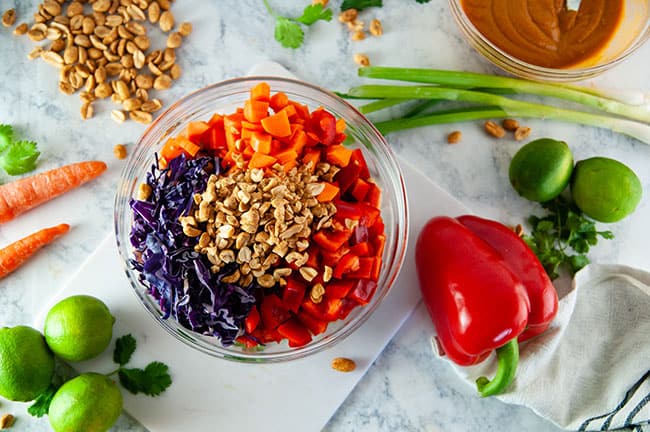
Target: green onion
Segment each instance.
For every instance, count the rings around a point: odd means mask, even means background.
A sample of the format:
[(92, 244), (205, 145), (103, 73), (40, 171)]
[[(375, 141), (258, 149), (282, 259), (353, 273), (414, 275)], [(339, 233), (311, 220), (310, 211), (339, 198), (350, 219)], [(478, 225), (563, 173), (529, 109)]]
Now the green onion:
[[(468, 102), (490, 106), (498, 106), (502, 112), (502, 116), (528, 118), (555, 119), (609, 129), (635, 138), (646, 143), (650, 144), (650, 125), (624, 119), (549, 106), (537, 103), (527, 102), (511, 99), (503, 96), (468, 90), (431, 86), (399, 86), (377, 85), (362, 85), (349, 90), (349, 95), (362, 98), (377, 99), (389, 98), (394, 99), (440, 99), (454, 101)], [(458, 114), (458, 121), (453, 114), (444, 114), (447, 122), (462, 121), (469, 120)]]
[(383, 134), (387, 134), (391, 132), (407, 129), (440, 124), (444, 124), (456, 122), (498, 118), (504, 118), (508, 116), (504, 111), (497, 107), (472, 107), (470, 108), (465, 108), (441, 111), (435, 113), (430, 115), (420, 115), (412, 117), (407, 117), (379, 122), (374, 123), (375, 127)]
[(601, 111), (644, 122), (650, 122), (650, 110), (648, 106), (639, 106), (623, 103), (613, 99), (597, 95), (597, 91), (573, 85), (561, 84), (551, 84), (515, 78), (474, 73), (443, 70), (427, 69), (370, 66), (359, 69), (359, 76), (372, 78), (425, 83), (457, 88), (471, 88), (480, 87), (484, 88), (507, 89), (518, 94), (529, 94), (557, 98), (572, 101)]
[(377, 111), (397, 105), (404, 103), (409, 101), (409, 99), (382, 99), (380, 100), (374, 101), (358, 107), (359, 111), (364, 114), (368, 114)]

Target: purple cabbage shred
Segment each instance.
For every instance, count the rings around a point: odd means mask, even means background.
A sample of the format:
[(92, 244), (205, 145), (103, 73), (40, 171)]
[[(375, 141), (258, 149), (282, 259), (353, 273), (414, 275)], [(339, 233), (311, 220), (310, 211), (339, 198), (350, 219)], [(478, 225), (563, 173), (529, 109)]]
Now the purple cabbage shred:
[(131, 260), (131, 264), (149, 294), (157, 301), (165, 319), (172, 317), (185, 328), (201, 334), (217, 337), (224, 346), (230, 346), (239, 334), (245, 319), (255, 303), (254, 291), (257, 287), (253, 284), (243, 287), (222, 281), (223, 277), (233, 272), (236, 268), (235, 262), (216, 274), (210, 271), (211, 264), (206, 256), (194, 251), (199, 239), (186, 236), (183, 232), (179, 217), (188, 215), (192, 208), (194, 194), (204, 192), (210, 174), (218, 174), (219, 160), (213, 157), (201, 157), (189, 159), (182, 155), (170, 161), (167, 168), (161, 169), (154, 163), (145, 180), (153, 192), (146, 201), (131, 199), (130, 204), (134, 217), (130, 238), (136, 259)]

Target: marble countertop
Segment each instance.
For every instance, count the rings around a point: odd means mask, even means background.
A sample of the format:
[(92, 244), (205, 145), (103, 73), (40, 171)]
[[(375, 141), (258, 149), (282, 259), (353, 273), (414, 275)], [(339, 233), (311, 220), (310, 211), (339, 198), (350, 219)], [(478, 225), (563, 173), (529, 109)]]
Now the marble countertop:
[[(12, 124), (21, 138), (37, 141), (42, 152), (38, 171), (85, 159), (107, 160), (110, 170), (93, 183), (65, 197), (71, 204), (64, 221), (49, 213), (47, 205), (0, 227), (0, 245), (4, 245), (42, 227), (68, 221), (73, 230), (14, 274), (0, 282), (0, 324), (9, 326), (31, 323), (40, 309), (112, 229), (114, 189), (124, 162), (114, 158), (113, 147), (120, 142), (131, 146), (146, 127), (131, 121), (118, 126), (110, 119), (111, 102), (95, 104), (95, 117), (85, 122), (79, 116), (80, 101), (59, 93), (56, 70), (42, 61), (26, 59), (34, 44), (26, 38), (15, 38), (9, 29), (1, 27), (0, 40), (0, 123)], [(165, 104), (209, 83), (243, 75), (256, 63), (271, 60), (282, 64), (296, 76), (329, 89), (342, 91), (363, 81), (357, 77), (353, 53), (365, 52), (373, 64), (439, 68), (496, 73), (500, 72), (470, 48), (456, 28), (445, 0), (434, 0), (423, 6), (414, 1), (386, 2), (384, 8), (365, 11), (362, 20), (378, 18), (383, 22), (384, 36), (353, 43), (347, 29), (335, 19), (328, 23), (319, 22), (307, 31), (304, 46), (297, 50), (284, 49), (273, 38), (273, 21), (260, 0), (226, 0), (207, 2), (185, 0), (174, 3), (173, 10), (178, 22), (190, 21), (195, 30), (177, 53), (184, 74), (169, 90), (159, 94)], [(548, 432), (561, 430), (528, 409), (477, 397), (474, 391), (459, 380), (449, 365), (432, 356), (428, 340), (434, 330), (420, 316), (408, 320), (325, 428), (329, 431), (509, 431), (530, 430)], [(496, 140), (486, 136), (479, 122), (456, 125), (445, 125), (389, 135), (388, 140), (395, 152), (406, 159), (477, 214), (515, 224), (540, 208), (519, 197), (508, 184), (507, 169), (510, 159), (521, 144), (511, 139)], [(621, 160), (637, 172), (646, 191), (650, 191), (650, 146), (605, 130), (552, 121), (524, 121), (533, 130), (530, 138), (549, 137), (567, 140), (577, 160), (593, 156), (606, 156)], [(646, 250), (650, 236), (646, 227), (650, 214), (650, 201), (645, 196), (634, 215), (609, 226), (617, 240), (600, 244), (591, 255), (592, 261), (619, 263), (650, 269)], [(602, 87), (650, 91), (647, 68), (650, 56), (648, 43), (625, 63), (592, 81)], [(13, 430), (32, 431), (48, 429), (46, 420), (28, 417), (23, 406), (12, 411), (19, 418)], [(18, 22), (30, 19), (38, 4), (35, 0), (2, 0), (0, 8), (17, 7)], [(114, 431), (142, 431), (142, 427), (124, 415), (114, 427)], [(281, 13), (298, 14), (302, 8), (297, 2), (271, 1)], [(462, 143), (447, 145), (445, 135), (456, 129), (463, 131)], [(336, 11), (341, 2), (331, 0)], [(9, 181), (3, 173), (0, 182)]]

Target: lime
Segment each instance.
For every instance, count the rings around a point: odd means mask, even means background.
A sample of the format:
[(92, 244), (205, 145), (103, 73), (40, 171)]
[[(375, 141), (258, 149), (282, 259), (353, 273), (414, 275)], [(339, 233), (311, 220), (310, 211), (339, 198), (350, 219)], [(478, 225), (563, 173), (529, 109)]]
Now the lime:
[(30, 401), (34, 399), (47, 389), (54, 373), (54, 356), (46, 344), (42, 334), (33, 328), (26, 326), (18, 326), (11, 328), (5, 327), (0, 329), (0, 396), (13, 401)]
[(642, 193), (642, 186), (640, 180), (632, 170), (622, 163), (613, 159), (602, 157), (596, 157), (580, 161), (576, 165), (571, 183), (571, 191), (574, 202), (581, 210), (585, 214), (593, 219), (603, 222), (617, 222), (633, 212), (641, 199)]
[(66, 382), (58, 389), (51, 402), (48, 413), (50, 423), (55, 432), (100, 432), (107, 431), (117, 420), (122, 412), (123, 400), (120, 390), (113, 380), (103, 375), (95, 373), (84, 373)]
[(515, 190), (523, 197), (532, 201), (543, 202), (548, 201), (558, 196), (566, 187), (570, 180), (573, 168), (573, 156), (566, 142), (545, 138), (532, 141), (520, 148), (511, 161), (509, 169), (509, 175), (510, 181)]
[(108, 308), (102, 301), (94, 297), (85, 295), (75, 295), (67, 298), (54, 305), (47, 315), (45, 322), (44, 332), (47, 343), (55, 354), (68, 361), (81, 361), (90, 359), (102, 353), (108, 346), (112, 337), (112, 327), (115, 320)]

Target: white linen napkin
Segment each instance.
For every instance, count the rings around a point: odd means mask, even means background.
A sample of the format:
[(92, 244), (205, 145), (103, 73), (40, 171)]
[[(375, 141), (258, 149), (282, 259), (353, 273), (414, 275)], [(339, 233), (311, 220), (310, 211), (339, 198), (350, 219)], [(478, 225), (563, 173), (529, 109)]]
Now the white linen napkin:
[[(568, 430), (589, 431), (625, 428), (636, 431), (650, 431), (650, 273), (620, 265), (601, 265), (591, 264), (576, 274), (570, 291), (561, 298), (556, 318), (544, 334), (521, 344), (519, 364), (515, 381), (507, 393), (497, 396), (505, 402), (527, 406), (541, 416)], [(455, 370), (472, 386), (479, 375), (493, 376), (497, 364), (494, 353), (491, 358), (480, 364), (469, 368), (455, 366)]]

